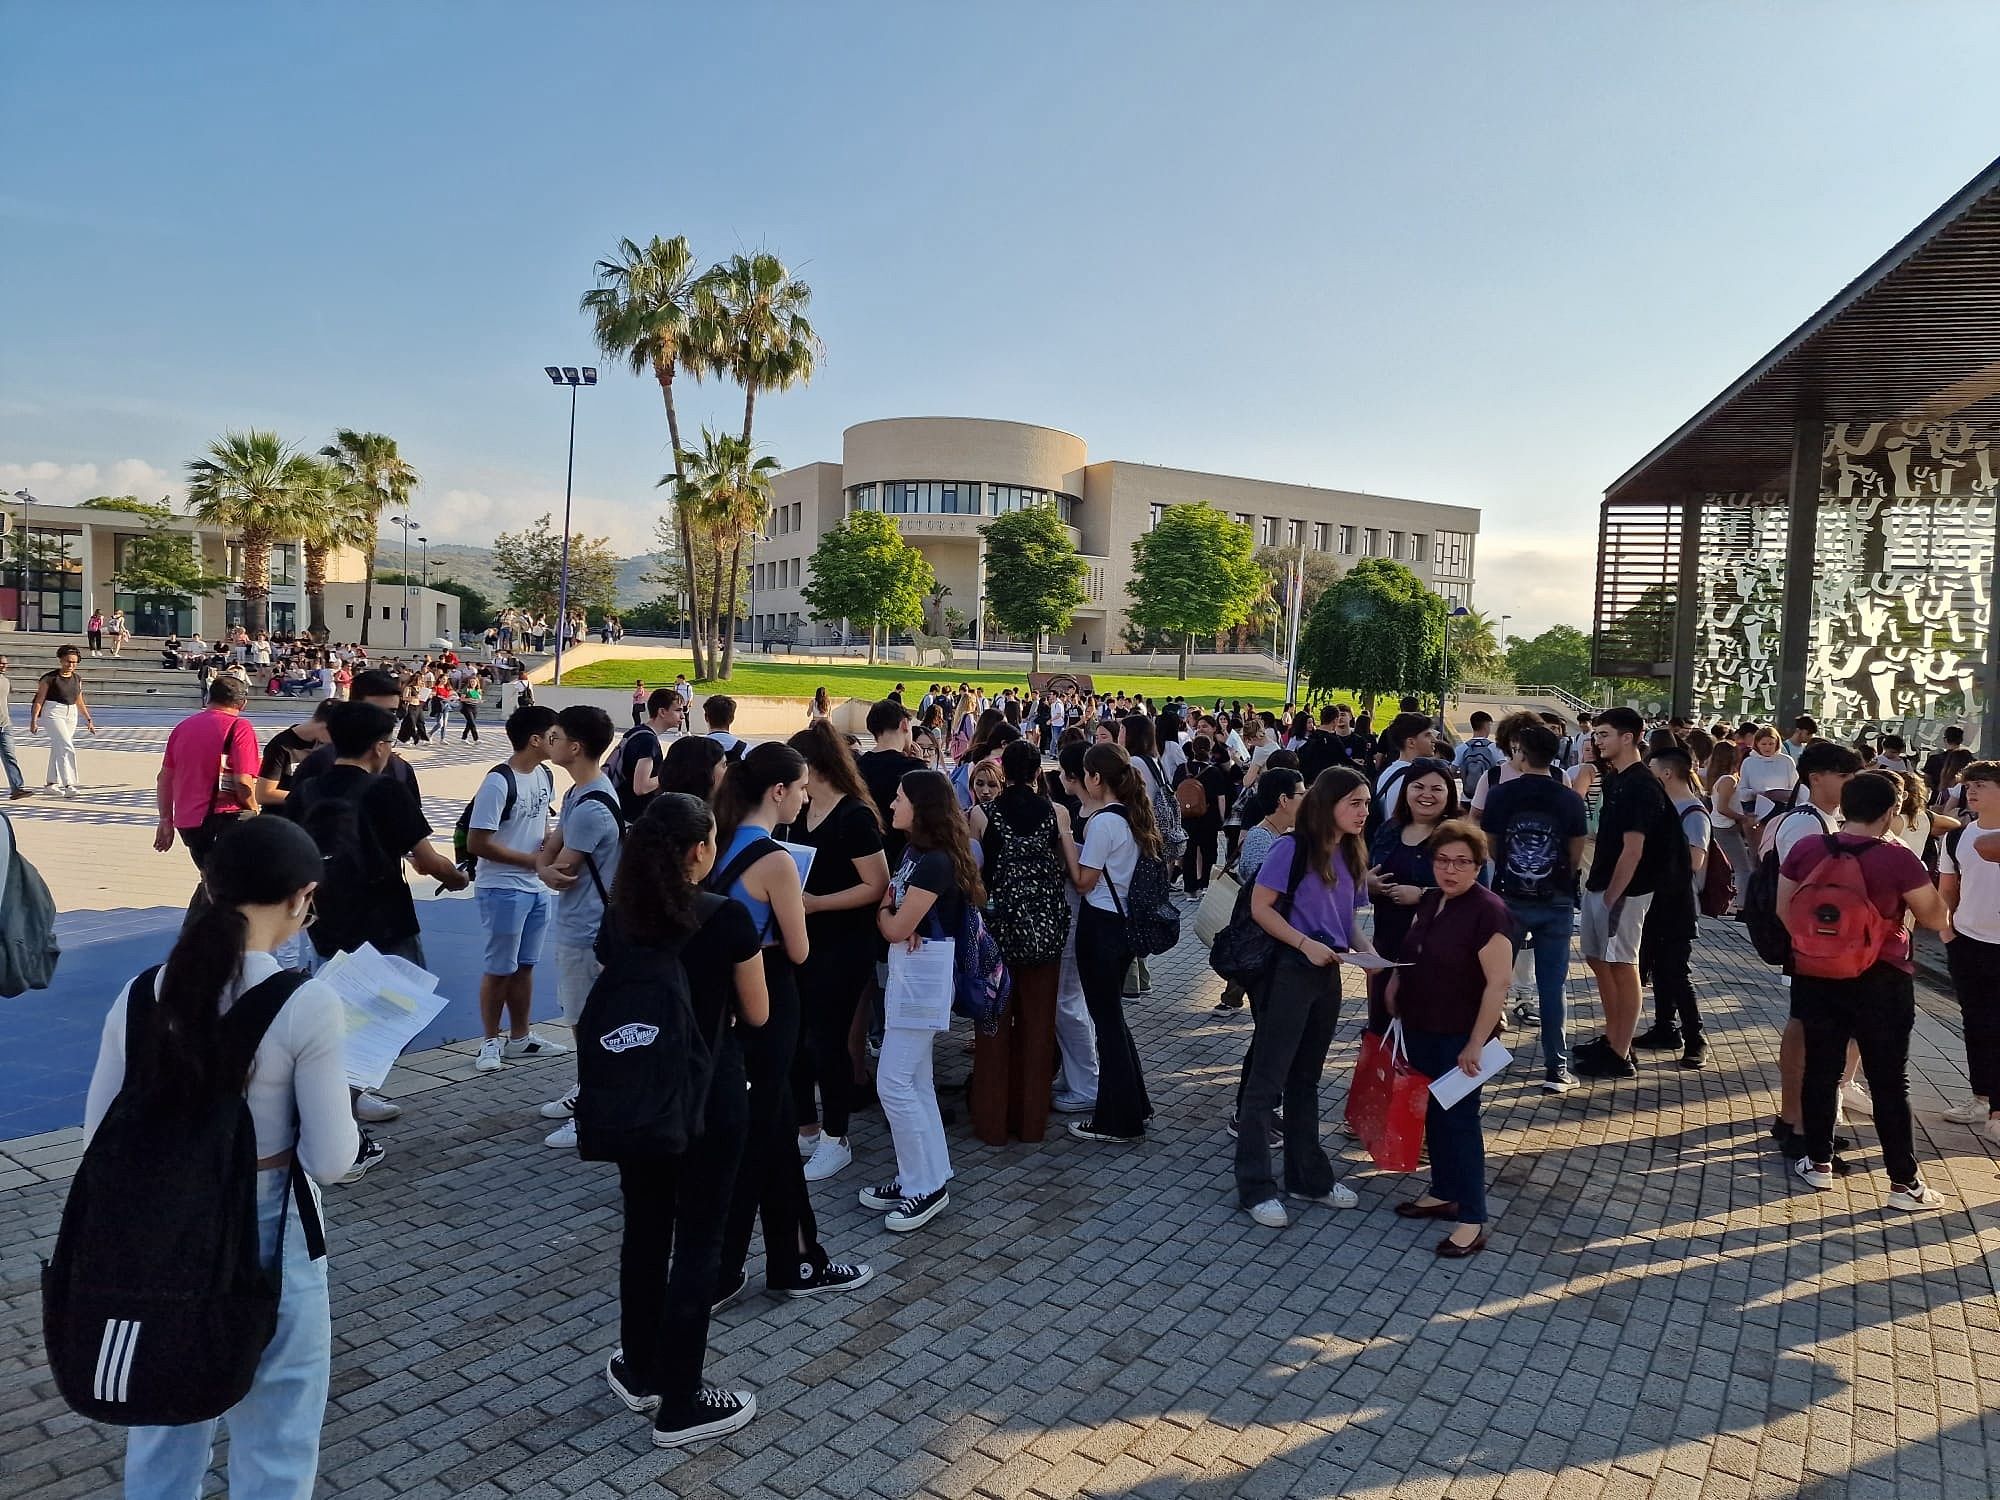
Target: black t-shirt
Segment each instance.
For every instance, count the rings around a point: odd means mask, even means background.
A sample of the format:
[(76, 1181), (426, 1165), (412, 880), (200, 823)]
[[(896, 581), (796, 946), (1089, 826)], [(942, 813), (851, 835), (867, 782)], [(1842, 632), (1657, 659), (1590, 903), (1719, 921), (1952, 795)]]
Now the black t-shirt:
[(897, 866), (905, 845), (905, 836), (887, 827), (897, 789), (902, 777), (910, 771), (927, 769), (927, 762), (905, 752), (889, 750), (872, 750), (857, 757), (857, 766), (866, 785), (879, 810), (884, 828), (883, 843), (892, 872)]
[(1587, 835), (1587, 811), (1582, 798), (1558, 779), (1543, 773), (1529, 773), (1490, 787), (1481, 823), (1493, 850), (1495, 891), (1505, 898), (1526, 902), (1568, 902), (1574, 896), (1576, 873), (1569, 865), (1570, 840)]
[[(649, 726), (641, 725), (629, 731), (621, 742), (617, 751), (617, 773), (612, 779), (627, 823), (637, 821), (657, 794), (657, 786), (663, 772), (664, 750), (657, 734)], [(643, 795), (633, 793), (632, 788), (637, 769), (650, 761), (656, 787), (655, 792)]]
[(41, 675), (40, 684), (46, 689), (45, 702), (74, 705), (82, 693), (83, 681), (80, 674), (73, 674), (66, 678), (56, 669)]
[[(295, 793), (307, 782), (323, 775), (334, 767), (339, 755), (336, 749), (330, 741), (313, 749), (294, 769), (289, 790)], [(393, 752), (382, 774), (401, 785), (416, 799), (421, 800), (421, 793), (415, 773), (406, 760)]]
[(400, 868), (405, 853), (433, 832), (414, 793), (389, 774), (373, 775), (360, 766), (336, 765), (310, 783), (299, 787), (288, 804), (293, 818), (302, 819), (320, 801), (358, 800), (362, 859), (370, 866), (366, 924), (367, 940), (380, 945), (417, 935), (420, 930), (411, 893)]
[(749, 912), (740, 902), (726, 899), (701, 927), (687, 937), (680, 954), (687, 975), (694, 1014), (704, 1036), (713, 1037), (725, 1005), (733, 1007), (736, 994), (734, 968), (760, 954), (759, 937)]
[[(845, 795), (815, 829), (804, 815), (783, 836), (790, 842), (811, 847), (817, 851), (804, 886), (806, 893), (823, 896), (839, 894), (861, 883), (853, 862), (883, 850), (883, 834), (873, 808), (853, 797)], [(838, 937), (871, 939), (876, 930), (874, 906), (863, 906), (847, 910), (811, 913), (807, 919), (809, 937), (813, 942)]]
[(1603, 778), (1604, 800), (1587, 888), (1598, 893), (1607, 889), (1621, 854), (1626, 833), (1637, 832), (1645, 836), (1644, 851), (1625, 894), (1642, 895), (1655, 891), (1672, 855), (1668, 840), (1682, 837), (1678, 818), (1663, 787), (1643, 761), (1635, 761), (1630, 767)]
[(275, 734), (267, 743), (259, 772), (260, 778), (274, 781), (280, 790), (290, 791), (298, 767), (315, 746), (297, 734), (295, 729), (289, 727)]
[(899, 907), (907, 890), (920, 890), (934, 893), (938, 897), (919, 928), (919, 934), (928, 938), (957, 937), (964, 918), (965, 902), (949, 855), (943, 850), (919, 851), (909, 849), (892, 880)]

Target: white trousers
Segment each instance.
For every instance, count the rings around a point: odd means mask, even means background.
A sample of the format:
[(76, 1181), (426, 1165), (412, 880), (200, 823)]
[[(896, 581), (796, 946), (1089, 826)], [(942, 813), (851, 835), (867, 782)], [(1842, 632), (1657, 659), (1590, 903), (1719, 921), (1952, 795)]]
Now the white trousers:
[(50, 701), (44, 703), (43, 723), (49, 738), (50, 748), (46, 783), (62, 787), (73, 787), (79, 784), (75, 740), (77, 713), (75, 705)]
[(1075, 954), (1076, 926), (1074, 912), (1070, 933), (1061, 962), (1055, 1022), (1057, 1041), (1062, 1061), (1062, 1090), (1072, 1097), (1094, 1102), (1097, 1096), (1099, 1071), (1094, 1026), (1085, 1004)]
[(897, 1180), (903, 1195), (918, 1198), (941, 1189), (952, 1175), (948, 1146), (933, 1083), (933, 1045), (939, 1033), (928, 1029), (887, 1027), (883, 1034), (875, 1087), (891, 1131), (897, 1162)]

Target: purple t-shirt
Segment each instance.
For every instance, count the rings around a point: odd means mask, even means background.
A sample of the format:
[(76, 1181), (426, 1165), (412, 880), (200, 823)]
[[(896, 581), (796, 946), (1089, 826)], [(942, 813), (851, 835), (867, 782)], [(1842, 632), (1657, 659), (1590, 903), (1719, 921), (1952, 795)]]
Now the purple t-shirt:
[[(1336, 878), (1330, 889), (1317, 872), (1309, 868), (1299, 883), (1289, 918), (1291, 925), (1301, 933), (1337, 949), (1351, 948), (1357, 888), (1346, 863), (1337, 850), (1331, 864)], [(1283, 895), (1288, 886), (1299, 847), (1297, 839), (1288, 833), (1276, 841), (1257, 873), (1256, 884)]]

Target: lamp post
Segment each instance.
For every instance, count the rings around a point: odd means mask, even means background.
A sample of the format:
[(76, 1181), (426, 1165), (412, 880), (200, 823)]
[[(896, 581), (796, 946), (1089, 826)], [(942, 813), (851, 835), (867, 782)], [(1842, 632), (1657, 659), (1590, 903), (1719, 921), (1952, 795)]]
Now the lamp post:
[(419, 535), (418, 540), (422, 547), (422, 557), (420, 578), (422, 587), (428, 590), (428, 538), (424, 535)]
[(1451, 647), (1451, 619), (1467, 617), (1471, 611), (1462, 605), (1449, 610), (1444, 620), (1444, 646), (1442, 663), (1439, 714), (1439, 721), (1443, 721), (1447, 715), (1451, 669), (1450, 653)]
[(402, 644), (406, 649), (410, 643), (409, 629), (411, 606), (412, 587), (409, 583), (409, 544), (411, 533), (418, 530), (422, 523), (406, 515), (400, 515), (389, 518), (403, 531), (402, 552), (403, 556), (401, 589), (402, 597)]
[(593, 367), (569, 367), (545, 366), (545, 372), (556, 387), (569, 387), (572, 399), (571, 406), (561, 556), (558, 592), (558, 619), (556, 623), (556, 644), (552, 685), (561, 686), (563, 645), (567, 626), (567, 588), (569, 580), (569, 564), (577, 391), (580, 386), (594, 386), (597, 382), (597, 370)]
[(1503, 652), (1508, 642), (1508, 625), (1512, 615), (1503, 613), (1500, 618), (1501, 622), (1500, 645)]

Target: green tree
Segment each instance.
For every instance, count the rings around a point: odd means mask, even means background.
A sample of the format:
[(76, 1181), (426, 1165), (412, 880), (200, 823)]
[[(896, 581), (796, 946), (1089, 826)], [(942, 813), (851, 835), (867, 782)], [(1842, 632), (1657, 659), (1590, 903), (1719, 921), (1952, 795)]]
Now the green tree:
[(173, 513), (170, 503), (163, 501), (159, 503), (144, 502), (131, 495), (117, 496), (96, 496), (79, 503), (77, 508), (121, 512), (159, 518), (170, 518)]
[(379, 543), (379, 522), (384, 511), (397, 508), (407, 515), (410, 496), (421, 481), (413, 467), (401, 457), (395, 439), (382, 434), (337, 428), (332, 442), (319, 449), (319, 456), (333, 464), (354, 492), (353, 501), (367, 517), (363, 576), (364, 596), (359, 644), (368, 644), (372, 607), (372, 593)]
[(1586, 697), (1593, 692), (1590, 636), (1575, 626), (1558, 624), (1531, 638), (1516, 637), (1508, 645), (1505, 658), (1511, 677), (1517, 684), (1555, 686)]
[[(546, 512), (529, 528), (496, 536), (493, 545), (493, 569), (508, 586), (510, 602), (552, 616), (558, 609), (563, 563), (562, 537), (552, 529), (552, 516)], [(578, 533), (570, 536), (568, 602), (571, 608), (602, 611), (613, 605), (620, 562), (606, 538), (590, 538)]]
[(628, 630), (645, 631), (664, 631), (676, 629), (685, 617), (678, 603), (670, 597), (663, 597), (631, 606), (620, 608), (618, 612)]
[(144, 534), (121, 540), (121, 562), (110, 578), (114, 589), (135, 595), (141, 604), (156, 603), (180, 609), (190, 607), (197, 598), (222, 590), (230, 582), (225, 575), (210, 575), (204, 571), (196, 535), (170, 527), (166, 513), (148, 518)]
[(1339, 576), (1339, 563), (1328, 553), (1269, 544), (1257, 547), (1254, 557), (1265, 578), (1247, 616), (1233, 628), (1233, 642), (1220, 632), (1215, 639), (1217, 652), (1233, 649), (1239, 653), (1248, 651), (1253, 641), (1267, 641), (1274, 654), (1284, 650), (1285, 606), (1292, 564), (1303, 557), (1302, 610), (1308, 614), (1321, 593)]
[[(706, 272), (695, 289), (697, 308), (709, 369), (730, 376), (743, 388), (745, 401), (739, 461), (747, 466), (751, 452), (755, 406), (759, 391), (781, 391), (811, 380), (822, 345), (806, 316), (812, 293), (774, 254), (759, 252), (733, 256)], [(759, 529), (769, 501), (753, 516), (721, 507), (728, 516), (726, 542), (739, 562), (745, 538)], [(720, 676), (726, 680), (731, 674), (735, 646), (734, 571), (732, 566), (731, 595)]]
[[(466, 629), (482, 629), (496, 622), (500, 611), (498, 605), (486, 594), (475, 586), (454, 579), (433, 574), (426, 585), (421, 575), (407, 575), (397, 571), (385, 571), (377, 575), (376, 582), (401, 587), (422, 586), (457, 597), (461, 601), (460, 626)], [(574, 565), (571, 578), (574, 584)]]
[(857, 511), (822, 536), (808, 564), (808, 580), (801, 591), (816, 621), (830, 623), (845, 619), (866, 623), (870, 628), (869, 663), (876, 660), (876, 637), (878, 630), (914, 629), (923, 623), (925, 603), (935, 582), (932, 568), (920, 552), (905, 541), (891, 516), (872, 511)]
[(1377, 697), (1405, 693), (1435, 696), (1441, 674), (1446, 606), (1408, 567), (1385, 558), (1363, 558), (1319, 596), (1302, 629), (1298, 660), (1316, 698), (1345, 688), (1357, 693), (1368, 711)]
[[(672, 610), (670, 623), (690, 621), (690, 639), (697, 637), (702, 603), (712, 593), (721, 598), (715, 564), (704, 546), (709, 539), (690, 530), (696, 541), (691, 585), (689, 564), (682, 553), (680, 533), (682, 507), (677, 503), (655, 520), (655, 565), (643, 575), (643, 581), (659, 586), (664, 591), (658, 602)], [(739, 564), (733, 594), (740, 597), (748, 593), (748, 566)]]
[[(596, 263), (597, 286), (581, 296), (581, 310), (591, 315), (598, 349), (609, 359), (626, 359), (635, 375), (651, 374), (661, 389), (678, 480), (682, 449), (674, 391), (675, 376), (683, 370), (698, 381), (711, 367), (704, 340), (706, 327), (697, 320), (695, 260), (684, 236), (663, 240), (656, 235), (644, 247), (629, 238), (622, 240), (615, 255)], [(689, 559), (696, 551), (688, 516), (674, 503), (667, 518), (676, 546), (668, 548)], [(697, 624), (691, 635), (695, 678), (710, 676), (705, 652), (710, 635), (702, 626), (698, 599), (690, 598)]]
[(1133, 545), (1133, 575), (1126, 588), (1134, 601), (1128, 615), (1141, 629), (1166, 631), (1179, 644), (1178, 677), (1185, 680), (1193, 639), (1230, 628), (1246, 618), (1266, 580), (1254, 560), (1252, 530), (1204, 502), (1170, 505), (1153, 530), (1139, 537)]
[(1449, 634), (1454, 681), (1491, 676), (1505, 670), (1506, 659), (1498, 644), (1496, 622), (1484, 611), (1469, 608), (1467, 615), (1451, 619)]
[(1040, 651), (1043, 634), (1065, 631), (1086, 597), (1083, 581), (1088, 569), (1052, 504), (1040, 504), (1001, 515), (980, 529), (986, 544), (986, 601), (992, 615), (1010, 635), (1031, 638), (1031, 671), (1041, 671)]
[(720, 652), (711, 647), (711, 666), (724, 680), (731, 674), (745, 540), (759, 531), (771, 507), (770, 480), (778, 465), (772, 457), (755, 458), (747, 440), (716, 434), (703, 427), (701, 449), (682, 452), (677, 474), (664, 476), (658, 484), (674, 487), (676, 509), (686, 514), (690, 533), (707, 546), (710, 578), (709, 619), (721, 622), (724, 632)]
[(243, 553), (241, 588), (246, 626), (252, 633), (269, 629), (270, 553), (274, 542), (303, 532), (303, 495), (314, 482), (316, 465), (270, 431), (230, 432), (210, 445), (206, 455), (188, 465), (188, 510), (201, 522), (236, 534)]

